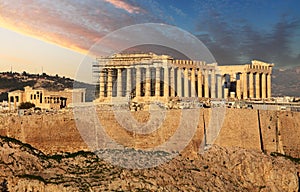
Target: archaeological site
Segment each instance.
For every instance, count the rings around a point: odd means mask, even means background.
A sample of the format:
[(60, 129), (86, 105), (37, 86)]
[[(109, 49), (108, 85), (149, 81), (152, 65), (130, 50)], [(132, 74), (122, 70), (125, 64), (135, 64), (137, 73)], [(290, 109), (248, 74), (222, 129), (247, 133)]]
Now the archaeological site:
[[(56, 92), (28, 87), (22, 90), (8, 92), (9, 109), (1, 111), (0, 120), (0, 169), (0, 190), (5, 191), (162, 191), (299, 191), (300, 153), (300, 133), (298, 129), (300, 125), (299, 103), (290, 101), (285, 98), (272, 97), (271, 80), (273, 64), (253, 60), (250, 64), (236, 65), (221, 65), (199, 61), (173, 59), (170, 55), (146, 54), (116, 54), (109, 57), (97, 58), (93, 65), (98, 84), (95, 91), (96, 99), (92, 102), (85, 102), (86, 88), (67, 89)], [(26, 110), (21, 113), (18, 106), (23, 102), (30, 102), (39, 108)]]

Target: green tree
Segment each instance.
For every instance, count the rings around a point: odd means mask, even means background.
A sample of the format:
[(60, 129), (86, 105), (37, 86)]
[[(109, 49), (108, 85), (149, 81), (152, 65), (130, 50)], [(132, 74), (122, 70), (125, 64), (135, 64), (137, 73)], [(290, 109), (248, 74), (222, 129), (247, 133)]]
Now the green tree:
[(35, 104), (28, 102), (22, 102), (19, 107), (19, 109), (28, 109), (36, 107), (35, 106)]

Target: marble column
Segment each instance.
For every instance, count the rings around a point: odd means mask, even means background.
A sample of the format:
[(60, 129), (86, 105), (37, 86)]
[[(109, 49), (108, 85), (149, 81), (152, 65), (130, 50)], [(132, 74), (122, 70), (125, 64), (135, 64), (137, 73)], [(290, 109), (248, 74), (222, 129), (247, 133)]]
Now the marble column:
[(229, 97), (229, 89), (228, 88), (224, 88), (224, 98), (228, 99), (227, 98)]
[(163, 68), (164, 70), (164, 91), (163, 96), (165, 97), (169, 97), (169, 67), (165, 67)]
[(16, 96), (14, 96), (14, 109), (18, 109), (17, 108)]
[(107, 80), (108, 78), (107, 83), (107, 97), (112, 97), (112, 85), (113, 87), (112, 83), (113, 83), (112, 79), (113, 69), (108, 69), (108, 76)]
[(8, 96), (8, 105), (10, 111), (11, 109), (11, 103), (10, 96)]
[(175, 97), (175, 72), (174, 67), (171, 67), (170, 72), (170, 85), (171, 93), (171, 97)]
[(123, 69), (119, 68), (117, 70), (117, 97), (122, 97), (122, 91), (123, 93), (122, 88), (122, 70)]
[(248, 97), (248, 89), (247, 84), (248, 86), (247, 77), (247, 73), (243, 73), (242, 75), (243, 83), (243, 99), (247, 99)]
[(177, 68), (177, 95), (178, 97), (182, 97), (182, 75), (181, 68)]
[(222, 97), (223, 99), (222, 92), (222, 76), (221, 75), (217, 75), (217, 98), (221, 99)]
[(136, 67), (136, 97), (141, 97), (141, 67)]
[(250, 98), (254, 98), (254, 85), (253, 78), (253, 74), (254, 73), (250, 72), (249, 77), (249, 96)]
[(99, 97), (102, 98), (105, 96), (105, 77), (107, 73), (106, 73), (104, 69), (100, 69), (100, 74), (99, 85), (100, 91), (99, 89), (100, 93), (99, 91)]
[(255, 78), (256, 91), (255, 95), (256, 93), (255, 98), (261, 98), (260, 89), (260, 74), (258, 73), (256, 73)]
[(212, 70), (211, 73), (211, 98), (216, 98), (216, 82), (215, 78), (216, 78), (215, 70)]
[(205, 98), (209, 98), (209, 85), (208, 78), (209, 80), (208, 74), (208, 70), (205, 70), (204, 75), (204, 96)]
[(195, 72), (195, 68), (192, 68), (191, 71), (191, 97), (196, 97), (196, 87)]
[(148, 65), (146, 68), (146, 72), (145, 85), (145, 95), (146, 97), (150, 97), (151, 95), (151, 76), (150, 78), (151, 73), (151, 69)]
[(159, 98), (160, 94), (160, 72), (161, 68), (159, 67), (157, 67), (156, 69), (155, 78), (156, 76), (155, 87), (155, 96), (158, 96)]
[(189, 69), (187, 68), (186, 68), (184, 70), (184, 97), (189, 97), (189, 80), (188, 82), (189, 78), (188, 80)]
[(266, 96), (267, 92), (266, 85), (266, 74), (264, 73), (263, 72), (261, 77), (262, 81), (261, 85), (262, 84), (261, 86), (262, 98), (263, 99), (267, 98), (267, 94)]
[(197, 76), (198, 83), (197, 88), (198, 86), (197, 90), (198, 88), (198, 97), (203, 97), (202, 88), (202, 70), (200, 69), (198, 69), (198, 78)]
[(236, 98), (241, 99), (241, 80), (236, 80)]
[(271, 86), (271, 74), (269, 74), (271, 73), (267, 74), (267, 98), (271, 98), (272, 97)]
[(127, 97), (130, 97), (131, 96), (132, 86), (131, 88), (132, 83), (131, 74), (131, 68), (128, 68), (126, 69), (127, 75), (126, 89)]

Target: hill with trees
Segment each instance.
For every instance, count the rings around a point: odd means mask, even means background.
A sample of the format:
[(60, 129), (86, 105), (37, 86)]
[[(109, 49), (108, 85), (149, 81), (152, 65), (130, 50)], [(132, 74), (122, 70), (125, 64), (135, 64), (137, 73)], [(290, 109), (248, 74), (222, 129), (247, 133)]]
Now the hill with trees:
[(52, 76), (45, 73), (41, 74), (30, 74), (24, 71), (23, 73), (11, 72), (0, 72), (0, 101), (8, 100), (8, 96), (7, 92), (18, 90), (24, 90), (24, 87), (29, 86), (36, 88), (42, 88), (51, 91), (60, 91), (66, 88), (86, 88), (86, 101), (92, 101), (95, 97), (95, 86), (87, 83), (79, 82), (69, 78), (64, 77), (57, 76), (59, 75)]

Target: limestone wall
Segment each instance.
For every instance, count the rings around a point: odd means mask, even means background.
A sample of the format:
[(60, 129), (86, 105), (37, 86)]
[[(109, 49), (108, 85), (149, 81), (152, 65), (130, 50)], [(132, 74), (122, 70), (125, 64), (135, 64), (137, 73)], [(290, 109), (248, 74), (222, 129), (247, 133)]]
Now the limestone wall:
[(282, 141), (281, 145), (283, 149), (284, 152), (288, 155), (295, 157), (300, 158), (300, 113), (292, 112), (281, 112), (278, 114), (279, 120), (279, 129), (278, 136), (281, 141)]
[(257, 110), (245, 109), (226, 109), (226, 116), (221, 130), (219, 135), (216, 140), (215, 144), (222, 146), (228, 147), (232, 147), (237, 146), (247, 149), (260, 149), (260, 135), (259, 135)]
[[(264, 150), (268, 153), (273, 152), (278, 152), (295, 157), (300, 157), (300, 130), (300, 113), (285, 111), (260, 111), (248, 109), (226, 109), (226, 114), (222, 128), (214, 143), (218, 145), (228, 147), (236, 146), (248, 149)], [(69, 152), (74, 152), (80, 150), (88, 150), (87, 146), (83, 141), (76, 127), (73, 114), (70, 112), (61, 114), (49, 114), (24, 116), (0, 115), (0, 134), (3, 135), (13, 137), (29, 144), (47, 153), (53, 153), (62, 151)], [(108, 111), (103, 112), (99, 111), (99, 117), (102, 124), (110, 128), (106, 130), (113, 139), (124, 145), (143, 149), (150, 148), (161, 144), (168, 140), (176, 131), (180, 122), (182, 110), (168, 110), (166, 116), (165, 121), (161, 124), (160, 128), (156, 131), (147, 135), (134, 135), (120, 126), (113, 113)], [(201, 109), (198, 117), (190, 117), (190, 121), (198, 118), (198, 126), (193, 138), (185, 150), (188, 154), (198, 151), (201, 143), (204, 142), (203, 136), (208, 126), (211, 115), (211, 109)], [(142, 122), (147, 122), (150, 116), (147, 111), (131, 112), (136, 120)], [(179, 144), (184, 143), (183, 137), (177, 140), (175, 144)], [(183, 130), (180, 134), (187, 134)], [(187, 128), (188, 124), (183, 125)]]
[(74, 152), (80, 150), (84, 150), (88, 149), (87, 147), (81, 138), (79, 133), (76, 128), (74, 119), (72, 113), (66, 113), (62, 114), (32, 115), (17, 117), (19, 116), (0, 116), (0, 134), (18, 139), (23, 142), (28, 143), (37, 148), (47, 153), (52, 153), (62, 151), (67, 151)]

